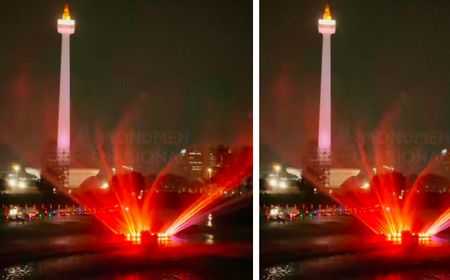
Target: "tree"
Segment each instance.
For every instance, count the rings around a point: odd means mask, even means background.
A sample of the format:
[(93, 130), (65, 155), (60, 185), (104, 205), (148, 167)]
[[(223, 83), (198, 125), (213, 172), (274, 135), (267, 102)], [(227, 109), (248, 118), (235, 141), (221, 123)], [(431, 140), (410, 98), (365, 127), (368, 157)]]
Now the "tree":
[(6, 182), (4, 178), (0, 178), (0, 194), (2, 194), (6, 189)]
[(46, 179), (46, 177), (45, 176), (41, 176), (41, 177), (36, 183), (36, 187), (39, 191), (39, 192), (45, 196), (49, 195), (54, 193), (53, 189), (55, 188), (54, 184), (51, 183), (50, 180)]

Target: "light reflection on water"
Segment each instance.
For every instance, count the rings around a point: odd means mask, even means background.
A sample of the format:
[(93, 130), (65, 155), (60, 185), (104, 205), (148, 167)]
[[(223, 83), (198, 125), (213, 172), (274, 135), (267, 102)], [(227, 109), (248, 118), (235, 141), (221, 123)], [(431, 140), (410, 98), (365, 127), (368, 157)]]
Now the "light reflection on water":
[[(43, 277), (43, 279), (48, 279), (46, 278), (52, 274), (46, 274), (53, 269), (51, 268), (68, 266), (76, 264), (82, 260), (83, 256), (74, 256), (70, 257), (52, 260), (50, 266), (48, 260), (43, 262), (47, 264), (41, 265), (41, 274), (35, 264), (27, 264), (8, 267), (0, 270), (0, 279), (3, 280), (30, 279), (34, 279), (37, 277)], [(126, 280), (139, 280), (150, 279), (173, 280), (206, 280), (206, 278), (187, 271), (183, 271), (178, 269), (170, 270), (161, 270), (157, 269), (155, 270), (151, 270), (134, 272), (117, 275), (112, 275), (88, 278), (84, 277), (82, 278), (87, 279), (98, 280), (103, 279)], [(76, 274), (71, 276), (76, 277)]]
[(176, 246), (184, 244), (205, 244), (209, 245), (216, 244), (216, 238), (214, 234), (206, 233), (201, 233), (203, 234), (199, 234), (191, 235), (188, 237), (182, 235), (178, 236), (171, 236), (171, 237), (168, 243), (164, 244), (166, 246)]
[(5, 280), (21, 279), (25, 279), (31, 277), (33, 273), (34, 270), (32, 266), (28, 264), (24, 265), (21, 265), (13, 266), (5, 268), (0, 271), (0, 279)]
[[(0, 280), (31, 279), (45, 275), (49, 271), (59, 271), (62, 267), (82, 266), (89, 258), (90, 262), (95, 262), (95, 256), (93, 255), (77, 254), (60, 258), (49, 259), (41, 260), (37, 263), (34, 262), (21, 265), (11, 266), (6, 268), (0, 269)], [(181, 271), (177, 269), (172, 270), (153, 270), (132, 272), (128, 274), (112, 275), (106, 278), (101, 277), (92, 279), (112, 279), (129, 280), (152, 279), (175, 280), (202, 280), (207, 278), (197, 275), (189, 271)], [(170, 239), (162, 240), (158, 240), (158, 245), (170, 247), (180, 245), (191, 242), (210, 245), (215, 244), (215, 238), (213, 234), (197, 234), (188, 238), (180, 238), (173, 235)]]
[[(355, 277), (334, 277), (331, 279), (362, 280), (445, 280), (450, 279), (450, 271), (432, 270), (412, 270), (410, 271), (405, 271), (393, 272), (376, 275), (367, 275)], [(326, 279), (319, 277), (309, 277), (304, 274), (302, 263), (290, 263), (288, 264), (282, 264), (266, 268), (263, 270), (261, 279), (266, 280), (275, 280), (298, 279)], [(359, 269), (355, 267), (355, 273)], [(365, 272), (361, 271), (359, 272), (362, 274)]]
[(205, 243), (209, 245), (215, 244), (214, 243), (214, 235), (210, 234), (206, 234), (206, 238)]
[[(199, 280), (203, 279), (198, 276), (191, 273), (185, 272), (177, 272), (151, 271), (145, 272), (139, 272), (109, 277), (107, 279), (118, 280), (142, 280), (151, 279), (172, 280)], [(106, 279), (107, 278), (91, 278), (94, 280)]]
[(439, 280), (450, 279), (450, 273), (448, 272), (443, 272), (439, 271), (435, 272), (423, 271), (408, 271), (406, 272), (396, 272), (383, 275), (379, 275), (371, 277), (363, 277), (355, 279), (353, 280), (361, 280), (365, 279), (374, 280)]
[(264, 271), (262, 277), (263, 280), (275, 280), (286, 279), (286, 278), (294, 276), (295, 274), (294, 264), (290, 263), (292, 264), (287, 264), (279, 265), (271, 267), (264, 269)]

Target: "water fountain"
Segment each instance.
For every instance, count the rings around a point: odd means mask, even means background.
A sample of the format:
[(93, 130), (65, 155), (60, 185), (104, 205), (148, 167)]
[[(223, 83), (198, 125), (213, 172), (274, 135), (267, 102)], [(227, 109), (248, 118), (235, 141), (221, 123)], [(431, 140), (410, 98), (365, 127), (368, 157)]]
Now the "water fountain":
[(433, 173), (442, 162), (442, 154), (437, 156), (418, 174), (416, 178), (406, 177), (391, 165), (385, 165), (389, 161), (386, 156), (386, 147), (377, 146), (375, 154), (375, 164), (370, 164), (367, 155), (360, 144), (360, 151), (364, 168), (359, 176), (349, 178), (340, 188), (323, 190), (335, 200), (345, 207), (352, 210), (352, 212), (359, 220), (376, 234), (384, 237), (388, 240), (397, 243), (427, 243), (437, 234), (450, 226), (450, 202), (449, 195), (435, 191), (431, 192), (428, 188), (439, 178), (444, 178)]
[(250, 149), (242, 149), (235, 152), (228, 166), (202, 185), (204, 191), (195, 195), (195, 199), (173, 211), (169, 213), (163, 206), (161, 201), (164, 177), (168, 172), (168, 168), (159, 174), (154, 181), (150, 183), (139, 173), (129, 170), (116, 170), (107, 181), (100, 181), (94, 178), (89, 179), (77, 190), (71, 191), (69, 195), (78, 203), (88, 209), (90, 213), (107, 227), (115, 234), (122, 235), (125, 239), (134, 243), (145, 243), (146, 241), (165, 240), (206, 217), (211, 209), (220, 205), (223, 197), (237, 189), (244, 179), (252, 174), (252, 158)]

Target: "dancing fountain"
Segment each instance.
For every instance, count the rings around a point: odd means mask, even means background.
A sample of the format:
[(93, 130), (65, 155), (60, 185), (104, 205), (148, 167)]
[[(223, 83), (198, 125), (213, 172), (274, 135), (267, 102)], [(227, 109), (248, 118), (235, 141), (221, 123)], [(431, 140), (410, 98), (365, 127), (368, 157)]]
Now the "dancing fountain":
[(204, 219), (212, 208), (219, 207), (224, 201), (224, 195), (235, 191), (241, 184), (244, 179), (252, 175), (252, 157), (250, 149), (242, 149), (235, 152), (227, 167), (203, 184), (202, 189), (208, 190), (195, 195), (195, 199), (169, 213), (163, 204), (161, 190), (163, 189), (164, 179), (168, 172), (168, 168), (161, 172), (152, 183), (147, 182), (142, 175), (134, 171), (116, 169), (111, 166), (108, 170), (115, 170), (108, 181), (88, 180), (78, 189), (71, 192), (70, 197), (78, 203), (88, 209), (92, 215), (100, 221), (116, 235), (121, 235), (127, 240), (137, 244), (146, 243), (146, 241), (165, 240), (194, 224)]

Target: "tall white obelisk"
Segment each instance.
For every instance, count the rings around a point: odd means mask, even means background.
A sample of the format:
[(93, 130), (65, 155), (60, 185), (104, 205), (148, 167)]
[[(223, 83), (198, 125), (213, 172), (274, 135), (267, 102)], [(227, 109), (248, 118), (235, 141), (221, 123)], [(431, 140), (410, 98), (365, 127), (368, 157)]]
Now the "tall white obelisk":
[(322, 19), (319, 19), (318, 24), (318, 31), (323, 35), (322, 56), (321, 81), (320, 102), (319, 130), (318, 141), (318, 159), (322, 169), (323, 182), (325, 187), (329, 187), (329, 176), (331, 160), (331, 68), (331, 35), (335, 33), (336, 25), (336, 21), (332, 19), (330, 11), (329, 5), (326, 5), (325, 11)]
[(64, 187), (68, 187), (70, 156), (70, 35), (75, 32), (75, 21), (70, 16), (68, 5), (66, 3), (62, 19), (58, 19), (57, 26), (58, 31), (62, 36), (61, 58), (60, 81), (59, 110), (58, 121), (57, 157), (58, 165), (60, 169), (61, 182)]

